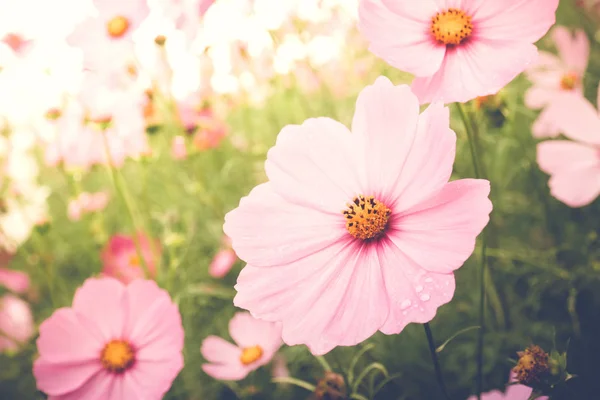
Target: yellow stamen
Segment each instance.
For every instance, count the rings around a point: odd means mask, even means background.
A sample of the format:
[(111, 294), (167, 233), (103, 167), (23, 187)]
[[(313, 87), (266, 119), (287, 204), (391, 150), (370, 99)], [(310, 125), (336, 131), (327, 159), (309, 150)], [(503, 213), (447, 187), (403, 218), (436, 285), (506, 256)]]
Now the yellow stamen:
[(473, 28), (471, 17), (461, 10), (453, 8), (451, 8), (446, 11), (437, 13), (432, 19), (430, 31), (434, 38), (439, 42), (446, 45), (459, 45), (472, 34)]
[(100, 359), (103, 367), (107, 370), (114, 373), (121, 373), (131, 367), (135, 361), (135, 352), (131, 345), (127, 342), (122, 340), (113, 340), (104, 347), (101, 353)]
[(107, 27), (108, 33), (111, 37), (115, 38), (119, 38), (123, 36), (129, 29), (130, 25), (129, 21), (126, 17), (120, 16), (116, 16), (107, 23)]
[(346, 219), (346, 228), (351, 235), (357, 239), (366, 240), (376, 239), (382, 236), (386, 230), (391, 211), (386, 205), (377, 200), (372, 196), (367, 197), (360, 195), (353, 200), (353, 202), (348, 204), (348, 208), (343, 213)]
[(137, 254), (132, 254), (129, 259), (129, 265), (133, 267), (139, 267), (141, 263), (140, 264), (140, 259)]
[(240, 357), (240, 361), (241, 361), (243, 365), (248, 365), (253, 363), (257, 361), (261, 358), (263, 354), (263, 350), (260, 346), (256, 345), (256, 346), (244, 348), (242, 349), (242, 353)]
[(575, 89), (575, 88), (579, 82), (579, 78), (577, 74), (573, 73), (567, 73), (562, 77), (560, 85), (563, 90), (565, 90), (569, 91)]

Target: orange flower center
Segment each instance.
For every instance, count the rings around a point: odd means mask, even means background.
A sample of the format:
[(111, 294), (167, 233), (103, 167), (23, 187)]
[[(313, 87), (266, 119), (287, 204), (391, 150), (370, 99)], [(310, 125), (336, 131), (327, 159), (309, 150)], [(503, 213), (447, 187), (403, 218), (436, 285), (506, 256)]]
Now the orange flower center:
[(107, 30), (109, 35), (114, 38), (119, 38), (123, 36), (128, 30), (130, 26), (129, 20), (125, 17), (121, 16), (117, 16), (109, 20), (107, 24)]
[(103, 367), (110, 372), (117, 373), (121, 373), (131, 367), (135, 361), (135, 352), (131, 345), (127, 342), (122, 340), (113, 340), (104, 347), (101, 353), (101, 362)]
[(446, 11), (437, 13), (432, 19), (430, 31), (433, 36), (437, 41), (446, 45), (459, 45), (472, 34), (473, 27), (471, 17), (461, 10), (453, 8), (450, 8)]
[(384, 204), (376, 199), (372, 196), (367, 197), (360, 195), (353, 200), (353, 202), (348, 204), (346, 209), (343, 213), (346, 219), (346, 228), (351, 235), (357, 239), (366, 240), (376, 239), (380, 237), (384, 234), (387, 227), (388, 221), (391, 215), (391, 210)]
[(132, 254), (129, 259), (129, 265), (133, 267), (139, 267), (140, 265), (140, 259), (137, 254)]
[(252, 347), (243, 348), (241, 353), (240, 360), (243, 365), (248, 365), (253, 363), (261, 358), (263, 354), (263, 349), (257, 345)]
[(579, 81), (579, 76), (575, 73), (566, 73), (562, 78), (560, 83), (561, 89), (568, 91), (575, 89)]

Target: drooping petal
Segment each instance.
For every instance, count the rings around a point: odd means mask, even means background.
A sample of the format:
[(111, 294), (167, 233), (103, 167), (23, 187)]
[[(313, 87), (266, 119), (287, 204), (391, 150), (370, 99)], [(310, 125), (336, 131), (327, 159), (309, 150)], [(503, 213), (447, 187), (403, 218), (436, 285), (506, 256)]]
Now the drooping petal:
[(594, 201), (600, 194), (600, 162), (595, 166), (579, 169), (571, 169), (554, 173), (549, 181), (549, 185), (552, 195), (570, 207), (582, 207), (587, 205)]
[(574, 36), (568, 28), (561, 26), (556, 26), (552, 31), (552, 38), (555, 42), (562, 60), (565, 64), (575, 72), (583, 74), (587, 68), (590, 49), (590, 45), (586, 33), (582, 30), (577, 30)]
[[(313, 208), (293, 204), (274, 192), (272, 183), (266, 183), (255, 187), (249, 195), (240, 201), (240, 206), (226, 215), (225, 219), (224, 230), (227, 235), (232, 238), (232, 245), (237, 255), (246, 262), (259, 267), (276, 266), (294, 261), (319, 251), (348, 235), (342, 213), (344, 209), (343, 204), (336, 214), (324, 213)], [(350, 202), (354, 197), (348, 197), (345, 201)]]
[(438, 8), (432, 0), (424, 0), (416, 2), (401, 2), (390, 0), (362, 0), (359, 7), (359, 29), (370, 43), (369, 49), (391, 65), (401, 70), (409, 72), (418, 76), (429, 76), (435, 73), (440, 67), (447, 47), (436, 42), (429, 32), (432, 17), (436, 15)]
[(559, 0), (506, 0), (500, 1), (489, 0), (481, 1), (473, 16), (474, 34), (475, 39), (481, 39), (497, 41), (504, 43), (512, 41), (527, 41), (531, 43), (538, 41), (550, 28), (555, 22), (555, 13), (558, 6)]
[(584, 169), (595, 166), (600, 161), (598, 149), (588, 145), (565, 140), (553, 140), (551, 141), (545, 141), (537, 145), (537, 161), (541, 170), (549, 174), (554, 174), (569, 170), (578, 169)]
[(201, 350), (202, 356), (209, 362), (220, 364), (234, 364), (239, 363), (241, 352), (240, 348), (222, 338), (215, 336), (208, 336), (202, 343)]
[(402, 331), (408, 323), (423, 323), (431, 321), (436, 313), (438, 307), (452, 300), (455, 288), (454, 274), (439, 274), (427, 271), (421, 268), (405, 255), (389, 240), (383, 240), (378, 252), (383, 272), (386, 293), (389, 300), (390, 311), (387, 320), (379, 330), (386, 334), (396, 334)]
[(123, 331), (123, 326), (125, 319), (125, 286), (117, 280), (111, 278), (87, 279), (76, 292), (73, 301), (73, 309), (80, 314), (93, 319), (97, 326), (97, 329), (102, 332), (103, 337), (108, 341), (117, 338), (121, 338)]
[(236, 306), (247, 309), (256, 317), (267, 320), (282, 321), (284, 342), (290, 345), (299, 344), (306, 344), (314, 354), (324, 354), (337, 345), (354, 345), (371, 336), (387, 318), (387, 300), (383, 289), (383, 279), (378, 258), (373, 246), (350, 243), (337, 243), (320, 252), (290, 264), (271, 269), (265, 274), (263, 269), (248, 265), (241, 271), (236, 288), (238, 293), (234, 300)]
[(275, 146), (269, 150), (265, 167), (273, 191), (289, 201), (299, 205), (314, 208), (326, 213), (337, 214), (345, 208), (345, 204), (356, 196), (363, 180), (358, 171), (362, 171), (361, 166), (359, 142), (343, 124), (328, 118), (310, 118), (301, 125), (289, 125), (283, 128), (279, 135)]
[(244, 367), (240, 362), (236, 365), (210, 364), (203, 364), (202, 367), (203, 371), (210, 376), (216, 379), (225, 380), (240, 380), (246, 377), (250, 371), (249, 369)]
[(455, 49), (447, 51), (442, 65), (437, 73), (430, 77), (424, 78), (415, 78), (412, 84), (412, 90), (419, 98), (421, 104), (439, 101), (446, 103), (457, 102), (465, 102), (479, 96), (494, 94), (511, 81), (520, 73), (534, 60), (537, 54), (537, 49), (533, 44), (527, 43), (491, 43), (479, 40), (472, 40)]
[(95, 375), (102, 371), (102, 366), (98, 360), (79, 362), (58, 364), (46, 361), (44, 358), (39, 358), (34, 362), (33, 369), (33, 373), (36, 379), (38, 389), (52, 396), (67, 394), (80, 388)]

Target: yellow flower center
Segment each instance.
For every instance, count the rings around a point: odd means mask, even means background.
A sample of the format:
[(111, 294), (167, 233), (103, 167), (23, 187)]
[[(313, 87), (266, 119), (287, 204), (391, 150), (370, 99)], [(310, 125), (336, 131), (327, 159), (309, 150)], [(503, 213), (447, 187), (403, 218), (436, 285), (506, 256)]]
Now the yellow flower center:
[(133, 267), (139, 267), (140, 265), (140, 259), (137, 254), (132, 254), (129, 258), (129, 265)]
[(473, 26), (471, 21), (471, 17), (461, 10), (453, 8), (450, 8), (446, 11), (437, 13), (432, 19), (430, 31), (433, 36), (437, 41), (446, 45), (459, 45), (472, 34)]
[(128, 30), (130, 26), (129, 20), (125, 17), (121, 16), (116, 16), (110, 20), (107, 24), (107, 30), (109, 35), (114, 38), (119, 38), (123, 36)]
[(263, 354), (263, 349), (257, 345), (252, 347), (243, 348), (241, 353), (240, 360), (243, 365), (247, 365), (251, 364), (255, 362), (261, 358)]
[(353, 202), (348, 204), (346, 209), (343, 213), (346, 219), (346, 228), (353, 237), (363, 240), (370, 240), (379, 238), (384, 234), (387, 227), (388, 221), (392, 211), (384, 204), (376, 199), (372, 196), (366, 196), (360, 195), (353, 200)]
[(122, 340), (113, 340), (104, 347), (101, 353), (101, 362), (103, 367), (110, 372), (117, 373), (121, 373), (131, 367), (135, 361), (135, 352), (131, 345), (127, 342)]
[(561, 89), (569, 91), (575, 89), (579, 81), (579, 76), (575, 73), (567, 73), (562, 77), (560, 85)]

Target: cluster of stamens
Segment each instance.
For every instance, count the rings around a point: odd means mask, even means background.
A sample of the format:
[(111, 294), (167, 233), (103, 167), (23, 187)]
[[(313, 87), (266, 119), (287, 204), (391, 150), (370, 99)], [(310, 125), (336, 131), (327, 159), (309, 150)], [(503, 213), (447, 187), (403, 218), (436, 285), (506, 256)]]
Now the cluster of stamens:
[(353, 237), (363, 240), (371, 240), (376, 239), (384, 235), (392, 211), (384, 204), (376, 199), (372, 196), (366, 196), (360, 195), (354, 199), (352, 203), (347, 204), (347, 208), (343, 213), (346, 219), (346, 228)]
[(257, 345), (255, 346), (243, 348), (240, 356), (240, 360), (243, 365), (248, 365), (253, 363), (257, 361), (261, 358), (263, 354), (263, 349)]
[(579, 78), (578, 74), (571, 72), (572, 73), (568, 73), (563, 76), (560, 83), (561, 89), (568, 91), (575, 89), (575, 88), (579, 82)]
[(129, 29), (130, 24), (128, 18), (121, 16), (117, 16), (108, 21), (107, 26), (107, 30), (109, 35), (113, 38), (119, 38), (125, 35), (125, 34)]
[(121, 373), (130, 368), (135, 363), (135, 352), (132, 346), (127, 341), (121, 340), (112, 340), (103, 349), (100, 356), (100, 360), (103, 367), (108, 371), (114, 373)]
[(471, 17), (461, 10), (453, 8), (449, 8), (447, 11), (439, 12), (432, 18), (430, 31), (434, 38), (439, 42), (446, 45), (459, 45), (472, 34), (473, 28)]

